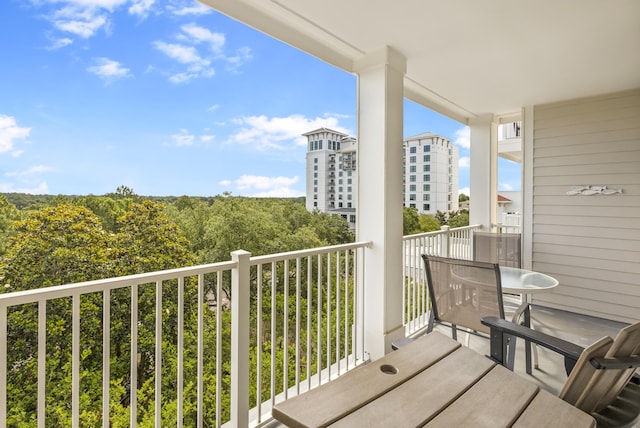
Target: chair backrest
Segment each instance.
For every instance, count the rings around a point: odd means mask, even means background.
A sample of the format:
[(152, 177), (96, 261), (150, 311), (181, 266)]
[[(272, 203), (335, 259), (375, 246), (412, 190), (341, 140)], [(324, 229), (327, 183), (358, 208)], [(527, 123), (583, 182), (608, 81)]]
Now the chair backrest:
[(635, 372), (635, 368), (618, 368), (597, 369), (589, 362), (594, 358), (624, 358), (640, 354), (640, 322), (621, 329), (614, 341), (609, 337), (605, 337), (588, 347), (583, 351), (559, 395), (564, 400), (588, 413), (596, 412), (605, 408), (613, 402), (624, 388)]
[(501, 233), (473, 232), (473, 260), (496, 263), (502, 266), (521, 268), (521, 235), (518, 233)]
[(423, 255), (432, 309), (435, 320), (448, 322), (452, 324), (488, 334), (490, 329), (480, 323), (483, 316), (495, 316), (504, 319), (504, 313), (500, 272), (498, 264)]

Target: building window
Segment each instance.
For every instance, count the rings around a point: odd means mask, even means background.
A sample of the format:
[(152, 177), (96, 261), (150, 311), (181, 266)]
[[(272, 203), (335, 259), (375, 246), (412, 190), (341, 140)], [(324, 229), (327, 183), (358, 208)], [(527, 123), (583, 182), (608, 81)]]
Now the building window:
[(416, 161), (416, 156), (410, 156), (410, 163), (415, 163)]
[(318, 206), (317, 202), (314, 202), (314, 207), (317, 207)]
[(350, 186), (347, 187), (347, 192), (352, 192), (352, 187)]
[(314, 171), (317, 171), (318, 169), (318, 165), (314, 165)]
[(409, 196), (409, 200), (411, 201), (415, 201), (416, 199), (416, 195), (414, 194), (410, 194)]
[(425, 174), (423, 177), (423, 181), (428, 182), (426, 181), (430, 181), (430, 176), (429, 174)]
[(318, 177), (318, 173), (316, 172), (314, 172), (314, 178), (317, 178)]
[(423, 147), (423, 151), (426, 152), (430, 152), (430, 145), (426, 145)]
[(318, 158), (314, 158), (314, 163), (317, 164), (318, 162)]
[(350, 178), (352, 175), (352, 171), (348, 171), (347, 174)]
[(423, 187), (423, 191), (427, 192), (430, 191), (430, 184), (424, 184)]
[(410, 182), (415, 182), (416, 180), (416, 176), (414, 175), (410, 175)]
[(343, 171), (339, 171), (339, 177), (342, 177), (343, 175)]
[(318, 195), (316, 194), (314, 194), (314, 199), (318, 199)]
[(350, 215), (349, 218), (350, 223), (355, 223), (356, 221), (356, 216), (354, 215)]
[(338, 199), (340, 200), (344, 199), (341, 197), (343, 196), (341, 193), (339, 196), (338, 194)]
[(338, 188), (339, 192), (343, 192), (343, 187), (341, 186)]
[(416, 153), (416, 147), (414, 146), (412, 147), (410, 147), (410, 153)]
[(430, 165), (424, 165), (423, 168), (423, 172), (430, 172)]
[(424, 155), (423, 157), (423, 161), (426, 162), (430, 162), (430, 155)]
[(430, 201), (430, 194), (425, 194), (427, 193), (423, 194), (423, 200), (426, 201)]
[(347, 194), (347, 200), (352, 200), (352, 195), (351, 194)]
[(411, 173), (415, 173), (416, 171), (416, 167), (415, 165), (411, 165), (410, 167), (410, 171)]
[(416, 190), (416, 186), (417, 185), (414, 184), (410, 185), (410, 190), (411, 192), (415, 192)]
[(341, 202), (339, 202), (338, 205), (339, 208), (342, 208), (343, 207), (343, 203)]
[(347, 180), (347, 184), (352, 184), (352, 179), (350, 178)]
[(322, 151), (322, 140), (320, 140), (319, 143), (318, 147), (320, 151), (321, 149)]
[(339, 179), (339, 184), (342, 185), (343, 184), (343, 180), (341, 179)]
[(423, 211), (430, 211), (430, 204), (423, 204)]
[(314, 192), (317, 192), (317, 187), (314, 187)]
[(416, 204), (410, 204), (410, 208), (416, 208)]
[(348, 208), (351, 208), (352, 207), (352, 203), (350, 202), (348, 202), (347, 205)]
[(316, 178), (314, 181), (314, 185), (317, 185), (318, 181)]

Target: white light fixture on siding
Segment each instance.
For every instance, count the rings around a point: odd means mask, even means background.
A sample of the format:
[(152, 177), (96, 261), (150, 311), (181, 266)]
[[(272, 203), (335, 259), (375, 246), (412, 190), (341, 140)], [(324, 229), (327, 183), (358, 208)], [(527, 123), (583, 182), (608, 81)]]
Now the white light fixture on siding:
[(622, 189), (610, 189), (605, 186), (578, 186), (571, 189), (570, 191), (566, 192), (566, 195), (589, 195), (587, 196), (594, 195), (610, 195), (618, 193), (622, 194)]

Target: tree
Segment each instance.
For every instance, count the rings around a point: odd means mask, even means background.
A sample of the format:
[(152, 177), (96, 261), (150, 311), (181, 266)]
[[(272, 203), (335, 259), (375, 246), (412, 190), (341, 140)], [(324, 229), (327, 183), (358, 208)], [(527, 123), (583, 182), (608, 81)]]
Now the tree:
[(426, 214), (421, 214), (419, 217), (419, 223), (421, 232), (429, 232), (436, 231), (441, 229), (441, 224), (434, 216)]
[(459, 196), (459, 202), (469, 201), (467, 200), (469, 200), (469, 196), (466, 195), (462, 193), (460, 193)]
[(420, 232), (420, 229), (418, 213), (416, 208), (407, 207), (403, 207), (403, 235), (408, 235), (418, 233)]
[(5, 252), (5, 243), (12, 231), (14, 222), (20, 218), (20, 213), (15, 205), (11, 204), (5, 196), (0, 195), (0, 256)]
[(450, 214), (449, 216), (448, 225), (452, 228), (463, 227), (469, 225), (469, 212), (465, 210), (456, 213)]
[[(33, 212), (28, 218), (16, 224), (14, 236), (9, 240), (6, 253), (0, 262), (0, 273), (4, 285), (2, 292), (25, 290), (113, 276), (110, 262), (113, 249), (113, 237), (104, 231), (98, 218), (89, 210), (83, 207), (64, 204)], [(8, 357), (8, 392), (10, 413), (7, 418), (16, 423), (29, 421), (36, 413), (35, 409), (37, 396), (33, 379), (37, 370), (37, 360), (33, 358), (37, 351), (37, 307), (32, 304), (9, 308), (7, 337)], [(64, 403), (70, 402), (71, 386), (71, 304), (70, 299), (56, 299), (47, 304), (47, 383), (48, 399), (53, 404), (47, 407), (47, 417), (51, 424), (61, 426), (68, 425)], [(95, 353), (99, 345), (88, 338), (101, 337), (100, 319), (101, 299), (98, 293), (81, 298), (81, 311), (84, 320), (81, 335), (87, 340), (83, 340), (83, 373), (88, 383), (92, 382), (91, 377), (99, 376), (102, 356)], [(83, 400), (95, 401), (99, 396), (84, 393)]]

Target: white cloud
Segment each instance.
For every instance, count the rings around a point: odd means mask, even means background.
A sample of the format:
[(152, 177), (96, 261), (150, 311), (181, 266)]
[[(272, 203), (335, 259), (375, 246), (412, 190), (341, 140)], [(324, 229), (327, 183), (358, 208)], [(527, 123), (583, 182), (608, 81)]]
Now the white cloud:
[(119, 79), (131, 77), (130, 70), (122, 66), (119, 62), (104, 57), (95, 59), (96, 65), (87, 68), (88, 71), (109, 83)]
[(469, 168), (470, 166), (470, 158), (468, 157), (461, 157), (460, 159), (459, 157), (458, 167), (462, 169), (463, 168)]
[(145, 17), (148, 15), (152, 7), (156, 0), (133, 0), (131, 5), (128, 10), (130, 14)]
[(251, 50), (247, 47), (239, 48), (234, 55), (227, 55), (224, 50), (226, 41), (225, 35), (193, 23), (181, 26), (181, 31), (176, 37), (176, 42), (156, 41), (152, 43), (156, 49), (181, 64), (186, 65), (186, 69), (170, 75), (169, 80), (173, 83), (185, 83), (197, 78), (212, 77), (216, 74), (215, 69), (212, 65), (214, 61), (226, 63), (227, 69), (234, 72), (242, 65), (252, 58)]
[[(45, 16), (57, 30), (85, 39), (92, 37), (101, 29), (109, 32), (111, 24), (111, 15), (120, 7), (126, 7), (129, 14), (146, 18), (156, 0), (40, 0), (32, 2), (43, 9), (48, 6), (53, 9)], [(69, 38), (60, 40), (65, 45), (69, 44)], [(56, 49), (63, 46), (55, 44), (51, 48)]]
[[(291, 188), (295, 184), (299, 181), (299, 177), (285, 177), (283, 176), (273, 177), (248, 175), (244, 175), (233, 182), (237, 188), (243, 194), (247, 196), (262, 197), (295, 197), (304, 195), (304, 193)], [(225, 186), (231, 185), (231, 181), (224, 180), (219, 183)]]
[(228, 143), (245, 144), (250, 144), (258, 150), (277, 149), (289, 149), (297, 147), (305, 147), (307, 140), (302, 134), (321, 127), (327, 127), (341, 132), (348, 133), (346, 129), (340, 126), (336, 117), (315, 118), (311, 119), (301, 115), (295, 114), (287, 117), (279, 117), (269, 118), (265, 116), (251, 116), (236, 118), (232, 121), (240, 127), (229, 138)]
[(464, 188), (460, 188), (458, 191), (459, 194), (464, 194), (468, 196), (470, 196), (470, 188), (468, 187)]
[(24, 193), (37, 195), (48, 194), (48, 186), (46, 182), (42, 182), (34, 187), (16, 187), (12, 184), (0, 183), (0, 192), (5, 193)]
[(66, 7), (61, 8), (54, 12), (50, 19), (55, 28), (63, 32), (66, 32), (85, 39), (93, 36), (102, 28), (108, 26), (108, 21), (106, 13), (100, 9), (100, 6), (92, 5), (79, 5), (68, 2)]
[(219, 109), (220, 107), (220, 105), (219, 104), (215, 104), (211, 106), (206, 110), (209, 111), (214, 111)]
[(223, 180), (219, 182), (219, 184), (225, 187), (227, 187), (231, 185), (233, 183), (229, 180)]
[(197, 63), (202, 61), (195, 48), (196, 47), (182, 45), (178, 44), (166, 43), (161, 41), (157, 41), (153, 43), (153, 44), (156, 49), (164, 53), (169, 57), (181, 63), (186, 64)]
[(29, 168), (26, 170), (18, 172), (9, 172), (5, 173), (5, 176), (12, 177), (22, 177), (34, 175), (43, 173), (48, 172), (52, 172), (56, 170), (54, 168), (42, 165), (38, 165)]
[(69, 45), (73, 43), (73, 40), (69, 38), (56, 38), (51, 40), (52, 44), (45, 49), (51, 50), (55, 50), (60, 49)]
[(188, 146), (192, 146), (195, 141), (195, 135), (191, 134), (185, 129), (180, 129), (177, 134), (172, 135), (172, 138), (175, 142), (176, 146), (181, 147)]
[(177, 16), (196, 15), (202, 15), (210, 13), (213, 11), (211, 8), (198, 3), (190, 2), (182, 5), (175, 6), (171, 5), (166, 8), (172, 13)]
[(508, 191), (512, 191), (514, 188), (510, 183), (502, 182), (500, 184), (499, 182), (498, 190)]
[(189, 35), (190, 40), (197, 44), (202, 43), (207, 43), (214, 53), (221, 53), (225, 43), (225, 38), (224, 34), (211, 32), (209, 29), (199, 26), (194, 23), (181, 26), (181, 29), (187, 37)]
[(202, 135), (201, 137), (200, 135), (200, 140), (204, 142), (208, 142), (213, 140), (215, 137), (215, 135)]
[(470, 149), (470, 127), (464, 127), (455, 131), (455, 139), (454, 144), (458, 146), (466, 149)]
[[(10, 152), (14, 150), (14, 145), (17, 140), (26, 140), (30, 133), (31, 128), (21, 127), (17, 125), (17, 122), (14, 117), (0, 114), (0, 153)], [(23, 152), (14, 152), (19, 154)]]

